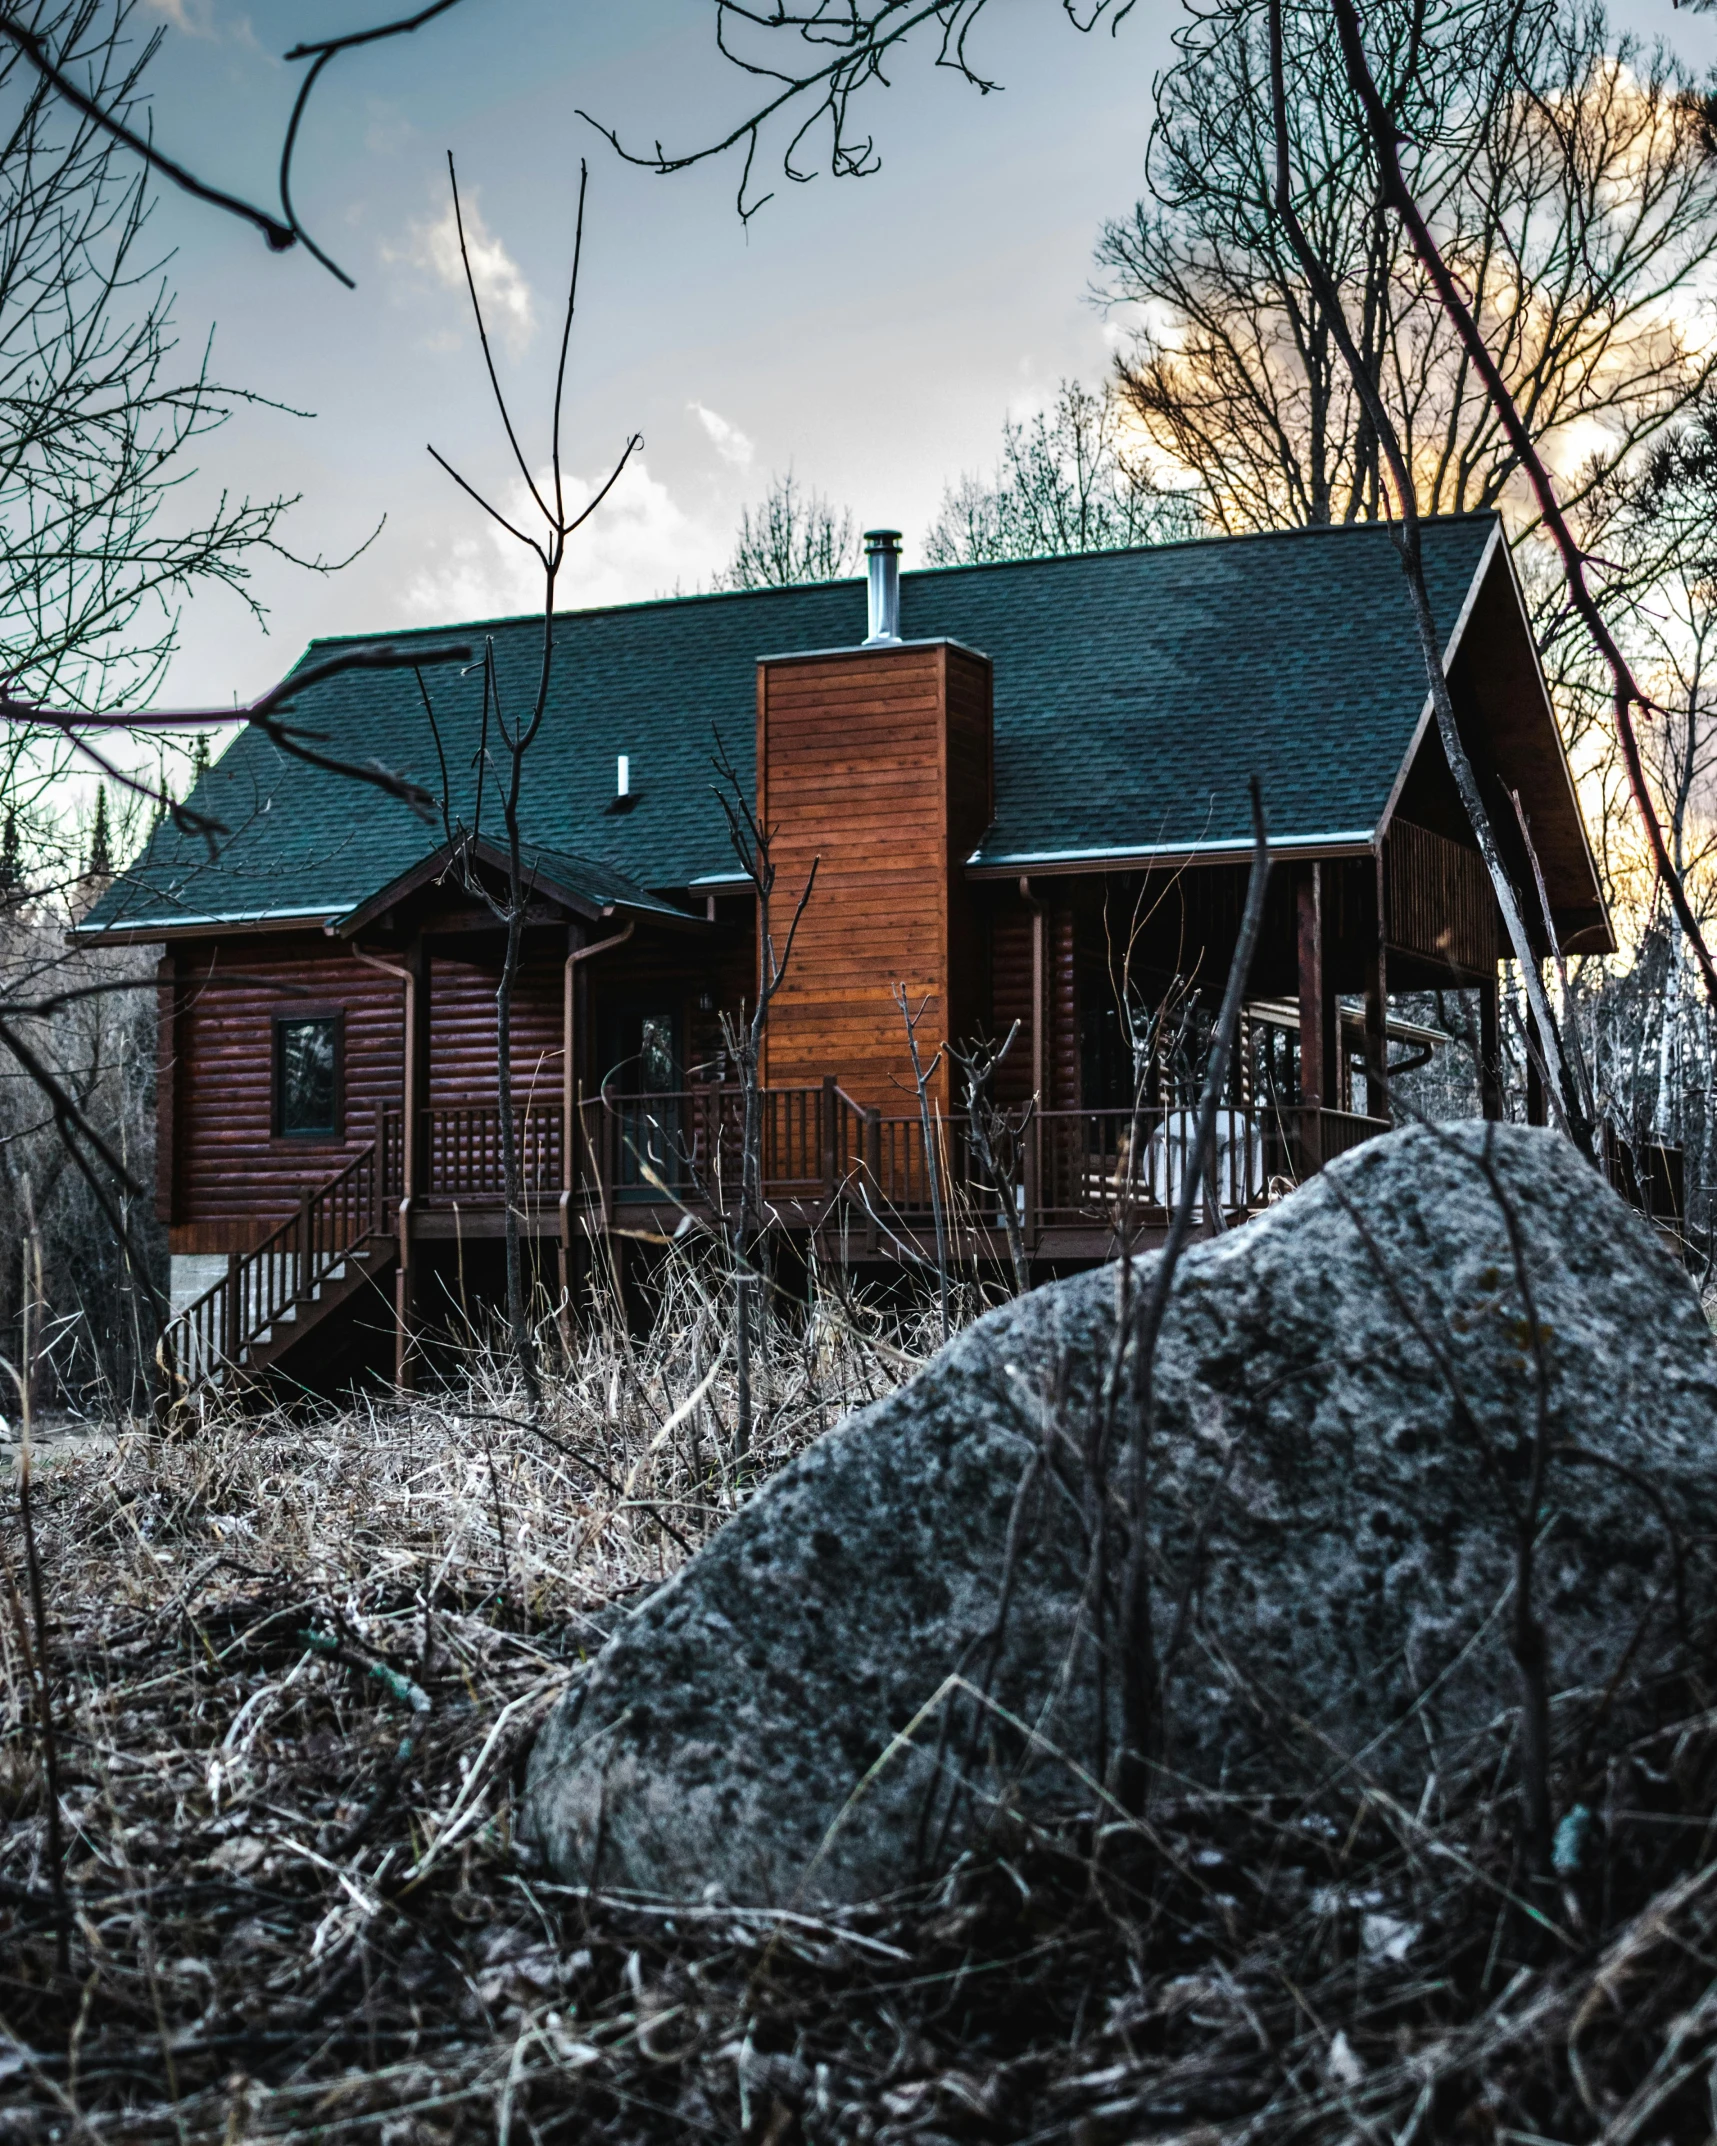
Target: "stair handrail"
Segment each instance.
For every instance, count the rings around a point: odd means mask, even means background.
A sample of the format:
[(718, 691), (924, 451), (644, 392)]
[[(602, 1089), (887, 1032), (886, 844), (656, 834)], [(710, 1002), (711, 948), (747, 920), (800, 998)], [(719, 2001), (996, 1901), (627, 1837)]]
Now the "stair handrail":
[(384, 1224), (378, 1145), (373, 1139), (319, 1186), (302, 1197), (298, 1209), (247, 1253), (229, 1255), (227, 1274), (166, 1324), (159, 1353), (187, 1394), (208, 1381), (221, 1365), (236, 1368), (243, 1351), (294, 1305), (307, 1299), (326, 1277)]

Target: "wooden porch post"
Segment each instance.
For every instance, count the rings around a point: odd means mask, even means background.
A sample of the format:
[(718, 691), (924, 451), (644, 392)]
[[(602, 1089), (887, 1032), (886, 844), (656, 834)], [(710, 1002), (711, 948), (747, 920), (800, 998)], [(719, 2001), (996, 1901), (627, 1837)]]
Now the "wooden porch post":
[(573, 1212), (579, 1174), (581, 1129), (578, 1110), (577, 1051), (578, 952), (586, 942), (586, 929), (579, 923), (567, 924), (567, 950), (563, 968), (561, 1123), (561, 1175), (558, 1256), (561, 1307), (560, 1322), (563, 1346), (571, 1353), (571, 1310), (575, 1276)]
[(1388, 1084), (1387, 990), (1386, 932), (1387, 924), (1383, 860), (1380, 852), (1371, 875), (1371, 915), (1367, 943), (1364, 1000), (1367, 1115), (1392, 1123)]
[(1480, 1083), (1482, 1117), (1500, 1122), (1505, 1116), (1505, 1103), (1502, 1076), (1499, 987), (1494, 967), (1490, 977), (1479, 986)]
[(1035, 1099), (1023, 1167), (1025, 1202), (1023, 1237), (1028, 1252), (1037, 1248), (1044, 1191), (1043, 1166), (1043, 1111), (1047, 1107), (1049, 924), (1048, 903), (1033, 894), (1027, 875), (1020, 876), (1019, 893), (1030, 909), (1032, 928), (1031, 1035), (1031, 1083)]
[(401, 1156), (403, 1182), (398, 1217), (399, 1262), (395, 1284), (395, 1384), (408, 1391), (415, 1382), (418, 1299), (418, 1275), (414, 1225), (415, 1207), (425, 1185), (427, 1156), (427, 1108), (430, 1037), (430, 964), (420, 932), (414, 939), (405, 959), (403, 1114)]
[(866, 1215), (865, 1246), (866, 1252), (874, 1254), (878, 1246), (877, 1210), (882, 1202), (881, 1170), (880, 1107), (870, 1106), (865, 1109), (865, 1134), (866, 1166), (871, 1181)]
[(1325, 1060), (1324, 980), (1321, 865), (1315, 860), (1300, 865), (1296, 872), (1296, 909), (1299, 1011), (1300, 1082), (1303, 1163), (1311, 1171), (1321, 1165), (1321, 1127), (1317, 1113), (1324, 1107), (1329, 1070)]

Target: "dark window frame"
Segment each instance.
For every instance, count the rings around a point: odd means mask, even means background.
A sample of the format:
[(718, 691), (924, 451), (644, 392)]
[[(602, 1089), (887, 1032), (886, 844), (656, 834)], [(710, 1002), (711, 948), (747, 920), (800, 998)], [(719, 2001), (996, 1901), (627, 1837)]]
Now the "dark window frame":
[[(346, 1138), (345, 1049), (345, 1008), (336, 1006), (298, 1003), (275, 1008), (271, 1023), (271, 1138), (294, 1145), (344, 1145)], [(283, 1030), (290, 1026), (315, 1022), (331, 1024), (334, 1031), (333, 1075), (333, 1125), (326, 1129), (287, 1130), (283, 1122), (284, 1086), (282, 1075)]]

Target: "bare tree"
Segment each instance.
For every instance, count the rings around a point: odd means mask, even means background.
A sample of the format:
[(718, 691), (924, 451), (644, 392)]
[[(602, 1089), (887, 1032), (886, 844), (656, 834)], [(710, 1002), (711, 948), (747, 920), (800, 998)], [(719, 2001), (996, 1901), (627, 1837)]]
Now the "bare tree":
[(298, 219), (291, 192), (293, 161), (310, 96), (326, 67), (345, 52), (411, 33), (450, 10), (459, 0), (431, 0), (407, 16), (297, 44), (285, 59), (308, 66), (284, 136), (278, 176), (279, 214), (202, 179), (184, 162), (158, 147), (146, 119), (106, 80), (90, 74), (55, 8), (0, 6), (0, 35), (34, 73), (46, 93), (138, 160), (139, 164), (193, 197), (258, 229), (271, 251), (284, 252), (299, 244), (349, 288), (353, 279), (311, 238)]
[[(176, 645), (179, 603), (196, 588), (227, 586), (261, 616), (248, 582), (257, 550), (286, 553), (280, 529), (291, 500), (220, 497), (204, 515), (185, 514), (176, 503), (199, 445), (256, 396), (222, 387), (211, 374), (208, 344), (186, 364), (179, 358), (165, 254), (152, 242), (149, 178), (98, 123), (67, 108), (16, 49), (0, 48), (0, 677), (11, 696), (85, 710), (148, 699)], [(140, 35), (133, 0), (41, 0), (29, 17), (112, 110), (136, 113), (159, 34)]]
[[(1707, 876), (1711, 809), (1717, 795), (1717, 394), (1701, 395), (1646, 453), (1586, 492), (1576, 523), (1595, 587), (1654, 706), (1656, 717), (1642, 737), (1642, 753), (1653, 788), (1663, 802), (1665, 840), (1678, 873)], [(1604, 853), (1613, 901), (1636, 900), (1655, 874), (1638, 838), (1629, 840), (1626, 824), (1633, 816), (1625, 771), (1609, 721), (1609, 680), (1558, 574), (1544, 576), (1541, 635), (1575, 749), (1603, 787)]]
[[(1699, 354), (1675, 326), (1668, 301), (1717, 251), (1717, 167), (1708, 156), (1708, 108), (1669, 61), (1653, 53), (1633, 94), (1637, 45), (1619, 67), (1601, 12), (1563, 13), (1497, 0), (1500, 13), (1382, 18), (1400, 61), (1379, 89), (1351, 0), (1322, 0), (1299, 20), (1314, 43), (1311, 98), (1291, 108), (1311, 111), (1371, 173), (1361, 194), (1387, 260), (1410, 263), (1417, 290), (1411, 332), (1451, 356), (1435, 366), (1407, 365), (1404, 396), (1390, 368), (1417, 346), (1390, 344), (1384, 316), (1350, 325), (1340, 274), (1299, 212), (1281, 0), (1269, 0), (1261, 45), (1255, 0), (1227, 0), (1217, 19), (1251, 31), (1241, 85), (1252, 147), (1235, 152), (1253, 216), (1276, 222), (1311, 303), (1299, 306), (1294, 328), (1326, 338), (1354, 401), (1355, 512), (1366, 494), (1359, 472), (1374, 451), (1401, 515), (1413, 522), (1422, 489), (1416, 435), (1402, 429), (1438, 380), (1454, 383), (1424, 443), (1435, 469), (1460, 471), (1462, 504), (1501, 498), (1515, 480), (1561, 560), (1570, 603), (1612, 675), (1615, 728), (1637, 813), (1710, 995), (1717, 1002), (1717, 973), (1667, 854), (1630, 712), (1648, 703), (1587, 586), (1586, 565), (1537, 442), (1555, 426), (1601, 417), (1617, 435), (1619, 460), (1695, 394), (1717, 353)], [(762, 86), (750, 108), (724, 132), (683, 152), (629, 150), (613, 128), (602, 129), (622, 156), (664, 173), (737, 152), (741, 215), (763, 206), (752, 182), (765, 140), (779, 141), (786, 174), (809, 179), (811, 144), (822, 140), (832, 174), (858, 177), (878, 168), (877, 146), (855, 109), (919, 30), (941, 64), (988, 90), (971, 48), (988, 0), (854, 0), (850, 6), (758, 9), (736, 0), (710, 0), (720, 51)], [(1467, 292), (1463, 256), (1444, 254), (1402, 162), (1417, 120), (1435, 137), (1470, 106), (1495, 112), (1493, 131), (1469, 135), (1456, 178), (1480, 175), (1475, 263), (1492, 279)], [(1444, 744), (1488, 862), (1565, 1115), (1576, 1111), (1579, 1084), (1565, 1069), (1521, 922), (1463, 758), (1438, 660), (1431, 683)], [(1425, 106), (1420, 75), (1447, 49), (1480, 91)], [(1120, 26), (1132, 0), (1094, 0), (1077, 27)], [(1410, 541), (1405, 557), (1429, 667), (1432, 625)], [(1335, 29), (1342, 99), (1318, 95)], [(1532, 218), (1571, 225), (1539, 260)], [(1593, 403), (1591, 386), (1614, 372), (1626, 389)], [(1332, 220), (1350, 248), (1357, 228), (1350, 211)], [(1563, 316), (1585, 325), (1564, 347)], [(1511, 312), (1516, 287), (1532, 296)], [(1498, 351), (1486, 339), (1493, 312)]]
[(1073, 380), (1061, 381), (1052, 411), (1005, 423), (1002, 455), (989, 481), (967, 474), (948, 490), (926, 542), (926, 560), (934, 566), (1100, 551), (1197, 535), (1201, 526), (1200, 504), (1191, 490), (1162, 485), (1144, 464), (1138, 439), (1128, 440), (1128, 410), (1112, 384), (1093, 391)]
[(981, 1038), (963, 1050), (949, 1046), (949, 1056), (961, 1072), (971, 1150), (979, 1185), (994, 1192), (1008, 1248), (1010, 1270), (1016, 1296), (1030, 1289), (1030, 1274), (1020, 1210), (1020, 1155), (1041, 1099), (1030, 1097), (1017, 1120), (994, 1099), (994, 1080), (1019, 1037), (1021, 1025), (1017, 1019), (999, 1045)]
[(950, 1329), (948, 1232), (943, 1189), (943, 1155), (938, 1120), (932, 1104), (931, 1087), (945, 1052), (940, 1045), (927, 1064), (923, 1060), (917, 1032), (929, 1002), (926, 996), (913, 1008), (905, 983), (896, 982), (892, 992), (902, 1017), (913, 1078), (928, 1191), (932, 1214), (941, 1340), (946, 1343)]
[[(158, 44), (129, 0), (44, 0), (9, 17), (52, 46), (87, 91), (83, 104), (62, 97), (14, 37), (0, 48), (0, 801), (5, 912), (0, 918), (0, 1055), (7, 1094), (0, 1192), (14, 1220), (34, 1201), (60, 1318), (48, 1356), (64, 1391), (87, 1391), (98, 1367), (127, 1404), (164, 1308), (145, 1194), (147, 1151), (137, 1120), (147, 1055), (138, 957), (69, 956), (58, 939), (141, 832), (138, 815), (167, 794), (143, 735), (178, 733), (182, 715), (134, 708), (155, 689), (177, 644), (180, 605), (199, 588), (226, 586), (262, 615), (248, 582), (257, 550), (291, 558), (281, 535), (290, 500), (219, 497), (208, 511), (187, 512), (181, 492), (208, 437), (254, 397), (223, 387), (211, 373), (208, 345), (181, 360), (167, 257), (150, 232), (153, 181), (88, 103), (120, 117), (142, 113), (146, 71)], [(359, 775), (291, 720), (290, 707), (307, 674), (250, 710), (201, 711), (191, 722), (253, 718), (285, 747)], [(68, 775), (80, 766), (104, 776), (81, 870), (65, 805)], [(180, 832), (209, 845), (223, 832), (209, 814), (172, 799), (167, 805)], [(418, 787), (379, 770), (364, 777), (422, 806)], [(131, 1318), (114, 1307), (129, 1292)]]
[(1284, 48), (1281, 33), (1281, 0), (1270, 0), (1270, 78), (1275, 127), (1275, 210), (1328, 323), (1331, 339), (1369, 416), (1392, 485), (1399, 522), (1394, 527), (1440, 741), (1486, 868), (1530, 1004), (1537, 1047), (1559, 1123), (1590, 1154), (1593, 1134), (1581, 1097), (1585, 1085), (1570, 1064), (1550, 1006), (1519, 900), (1497, 842), (1455, 714), (1422, 563), (1419, 508), (1406, 453), (1386, 399), (1368, 371), (1339, 292), (1300, 221), (1290, 156)]
[(773, 478), (769, 491), (757, 508), (742, 510), (740, 529), (729, 565), (716, 578), (716, 586), (735, 590), (780, 587), (839, 579), (855, 571), (858, 554), (851, 511), (835, 509), (821, 493), (802, 488), (790, 467), (785, 476)]
[(750, 1452), (754, 1425), (753, 1346), (764, 1294), (758, 1287), (757, 1261), (767, 1218), (763, 1193), (762, 1056), (771, 1005), (786, 981), (798, 930), (814, 888), (820, 859), (813, 859), (784, 937), (777, 938), (774, 907), (777, 871), (772, 852), (772, 831), (760, 823), (737, 771), (718, 734), (715, 739), (716, 797), (727, 822), (732, 848), (755, 899), (757, 938), (757, 982), (750, 1013), (723, 1018), (725, 1040), (736, 1067), (742, 1096), (738, 1196), (726, 1195), (723, 1217), (735, 1303), (737, 1416), (735, 1460), (742, 1463)]
[[(1670, 293), (1693, 287), (1717, 254), (1717, 170), (1709, 154), (1709, 118), (1690, 73), (1580, 0), (1528, 7), (1519, 0), (1392, 0), (1366, 12), (1370, 63), (1400, 130), (1402, 166), (1540, 451), (1579, 466), (1565, 505), (1618, 470), (1709, 378), (1714, 353)], [(1386, 471), (1365, 398), (1352, 383), (1323, 300), (1275, 212), (1266, 9), (1256, 0), (1205, 0), (1179, 35), (1180, 59), (1159, 84), (1148, 156), (1149, 198), (1105, 228), (1098, 251), (1111, 298), (1149, 308), (1147, 323), (1119, 365), (1122, 390), (1159, 451), (1198, 478), (1213, 517), (1226, 530), (1376, 518), (1392, 512)], [(1504, 505), (1517, 532), (1537, 519), (1517, 452), (1401, 224), (1384, 206), (1362, 111), (1324, 0), (1299, 0), (1283, 10), (1284, 114), (1301, 233), (1342, 302), (1369, 385), (1387, 401), (1423, 513)]]
[[(432, 457), (498, 526), (533, 554), (543, 575), (542, 648), (533, 695), (525, 707), (508, 710), (496, 669), (492, 637), (485, 645), (482, 667), (482, 718), (476, 798), (469, 823), (456, 810), (443, 766), (443, 809), (449, 842), (459, 853), (465, 878), (505, 930), (505, 950), (496, 996), (497, 1096), (504, 1196), (507, 1307), (513, 1350), (534, 1406), (538, 1398), (537, 1363), (524, 1277), (521, 1231), (523, 1197), (514, 1102), (511, 1020), (531, 884), (525, 858), (520, 806), (526, 764), (546, 718), (554, 672), (556, 597), (570, 539), (604, 501), (642, 441), (638, 434), (628, 439), (605, 482), (582, 504), (568, 495), (562, 449), (563, 396), (577, 301), (588, 172), (581, 162), (572, 265), (554, 383), (547, 473), (534, 470), (525, 455), (497, 371), (470, 262), (452, 154), (448, 166), (461, 259), (488, 380), (522, 491), (520, 506), (507, 514), (465, 480), (432, 446)], [(475, 844), (481, 838), (485, 775), (493, 771), (505, 836), (505, 883), (498, 894), (476, 865)], [(425, 708), (435, 728), (435, 713), (424, 687)]]

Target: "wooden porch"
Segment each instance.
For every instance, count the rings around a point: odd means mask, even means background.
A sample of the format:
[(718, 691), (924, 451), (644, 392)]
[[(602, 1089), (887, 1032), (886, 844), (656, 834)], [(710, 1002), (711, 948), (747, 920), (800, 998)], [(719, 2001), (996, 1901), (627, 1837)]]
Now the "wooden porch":
[[(1195, 1112), (1186, 1107), (1005, 1112), (992, 1132), (992, 1169), (985, 1171), (966, 1116), (933, 1117), (928, 1144), (921, 1116), (861, 1105), (830, 1076), (819, 1085), (767, 1088), (758, 1095), (762, 1209), (765, 1226), (818, 1234), (845, 1258), (865, 1260), (934, 1257), (934, 1177), (956, 1254), (962, 1261), (1007, 1260), (1006, 1208), (1012, 1206), (1027, 1254), (1046, 1261), (1111, 1258), (1124, 1238), (1146, 1246), (1160, 1239), (1193, 1157)], [(575, 1225), (584, 1230), (668, 1236), (711, 1222), (738, 1202), (743, 1109), (741, 1090), (712, 1084), (668, 1094), (607, 1094), (581, 1106), (582, 1173), (569, 1203)], [(1225, 1225), (1246, 1219), (1338, 1154), (1389, 1128), (1384, 1121), (1313, 1107), (1232, 1106), (1218, 1113), (1214, 1195)]]
[[(1027, 1260), (1039, 1270), (1112, 1258), (1126, 1242), (1145, 1250), (1161, 1242), (1189, 1171), (1201, 1178), (1193, 1212), (1201, 1235), (1243, 1224), (1336, 1158), (1391, 1128), (1383, 1119), (1303, 1103), (1235, 1102), (1218, 1110), (1212, 1156), (1195, 1156), (1195, 1111), (1188, 1106), (1000, 1112), (990, 1127), (991, 1168), (984, 1167), (967, 1117), (920, 1116), (860, 1105), (831, 1076), (818, 1084), (767, 1088), (758, 1092), (762, 1227), (813, 1244), (822, 1257), (857, 1266), (932, 1269), (936, 1252), (933, 1185), (940, 1195), (953, 1262), (1002, 1276), (1010, 1266), (1009, 1207)], [(396, 1330), (396, 1372), (405, 1383), (420, 1315), (414, 1246), (500, 1238), (506, 1227), (500, 1112), (464, 1106), (421, 1110), (412, 1142), (401, 1111), (383, 1108), (374, 1138), (249, 1252), (228, 1254), (226, 1274), (171, 1322), (162, 1358), (184, 1390), (269, 1371), (329, 1314), (366, 1289)], [(606, 1091), (577, 1105), (577, 1138), (569, 1144), (559, 1102), (530, 1102), (514, 1113), (525, 1234), (540, 1251), (554, 1249), (562, 1290), (571, 1290), (581, 1249), (609, 1237), (659, 1244), (721, 1234), (738, 1201), (745, 1096), (737, 1085), (712, 1082), (656, 1093)], [(1671, 1232), (1680, 1222), (1679, 1153), (1654, 1146), (1639, 1156), (1605, 1140), (1605, 1175), (1626, 1200)]]
[[(1007, 1271), (1011, 1206), (1027, 1258), (1045, 1267), (1111, 1258), (1124, 1241), (1146, 1248), (1160, 1241), (1194, 1158), (1195, 1113), (1188, 1107), (1004, 1112), (990, 1132), (994, 1169), (982, 1168), (968, 1119), (933, 1117), (929, 1143), (921, 1117), (860, 1105), (831, 1077), (816, 1085), (765, 1088), (758, 1094), (762, 1227), (815, 1241), (821, 1255), (858, 1265), (928, 1267), (935, 1259), (933, 1178), (956, 1262)], [(500, 1112), (464, 1106), (420, 1110), (412, 1141), (402, 1111), (383, 1108), (374, 1138), (250, 1251), (229, 1253), (225, 1275), (171, 1322), (162, 1358), (184, 1389), (267, 1373), (327, 1315), (367, 1288), (393, 1313), (402, 1380), (417, 1322), (414, 1246), (503, 1236), (506, 1210)], [(531, 1102), (514, 1113), (525, 1235), (557, 1252), (562, 1288), (571, 1287), (579, 1248), (609, 1235), (658, 1243), (719, 1231), (738, 1200), (745, 1096), (737, 1085), (710, 1082), (668, 1092), (600, 1094), (577, 1105), (577, 1138), (568, 1144), (561, 1104)], [(1279, 1198), (1323, 1164), (1388, 1128), (1385, 1121), (1312, 1106), (1224, 1106), (1196, 1211), (1203, 1230), (1234, 1226)]]

